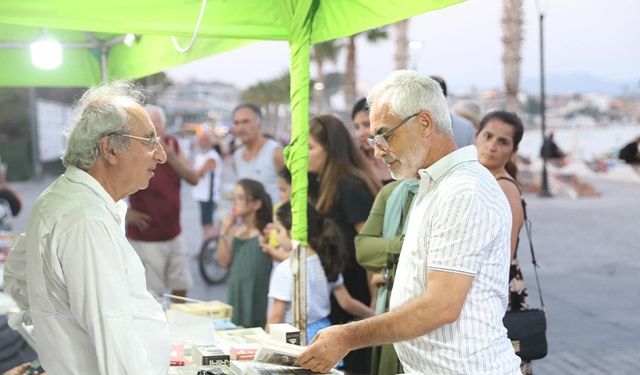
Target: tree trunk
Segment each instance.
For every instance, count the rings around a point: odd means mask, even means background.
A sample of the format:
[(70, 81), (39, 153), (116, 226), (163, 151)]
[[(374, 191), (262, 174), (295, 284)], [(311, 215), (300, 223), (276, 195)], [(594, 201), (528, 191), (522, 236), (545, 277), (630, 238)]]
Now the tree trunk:
[(521, 46), (523, 38), (522, 28), (523, 22), (523, 0), (504, 0), (503, 5), (502, 30), (503, 53), (502, 62), (503, 62), (506, 108), (508, 111), (519, 112), (519, 105), (518, 98), (520, 78)]
[[(324, 93), (325, 91), (323, 87), (320, 91), (314, 87), (313, 90), (315, 101), (316, 114), (320, 114), (324, 112), (324, 104), (325, 102)], [(317, 70), (316, 75), (316, 83), (321, 83), (324, 87), (324, 76), (323, 65), (324, 62), (322, 58), (316, 56), (315, 61)]]
[(356, 36), (355, 35), (348, 37), (346, 67), (345, 71), (344, 82), (345, 104), (346, 108), (348, 108), (355, 103), (356, 97)]
[(394, 24), (396, 32), (395, 45), (395, 52), (394, 56), (395, 68), (396, 70), (401, 69), (406, 69), (408, 65), (408, 20), (404, 20)]

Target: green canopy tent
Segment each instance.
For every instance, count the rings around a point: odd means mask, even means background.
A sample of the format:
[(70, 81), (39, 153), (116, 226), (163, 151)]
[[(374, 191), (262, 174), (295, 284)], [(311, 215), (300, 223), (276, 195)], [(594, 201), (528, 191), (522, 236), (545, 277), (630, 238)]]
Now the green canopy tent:
[[(315, 43), (348, 36), (373, 28), (403, 20), (415, 15), (449, 6), (464, 0), (208, 0), (87, 0), (83, 1), (63, 0), (3, 0), (0, 4), (0, 86), (89, 86), (112, 78), (138, 78), (196, 59), (238, 47), (252, 40), (284, 40), (290, 44), (291, 107), (292, 129), (291, 142), (285, 152), (286, 163), (292, 174), (292, 208), (293, 220), (292, 237), (302, 245), (299, 259), (303, 259), (307, 236), (306, 220), (308, 136), (309, 70), (310, 46)], [(56, 70), (38, 71), (31, 67), (27, 42), (34, 39), (43, 27), (69, 45), (63, 52), (63, 65)], [(294, 318), (304, 334), (306, 306), (303, 299), (302, 303), (295, 303)], [(196, 42), (191, 50), (183, 54), (176, 52), (169, 36), (178, 37), (184, 46), (195, 36)], [(136, 34), (139, 40), (130, 48), (118, 42), (126, 32)], [(300, 291), (305, 291), (304, 277), (298, 277), (296, 300), (301, 297)], [(303, 276), (305, 261), (298, 262)]]
[(137, 36), (130, 48), (123, 43), (125, 34), (65, 30), (46, 28), (46, 34), (55, 38), (62, 46), (63, 62), (58, 68), (51, 70), (43, 70), (34, 66), (31, 62), (29, 45), (41, 35), (43, 28), (18, 25), (0, 24), (0, 86), (11, 87), (89, 87), (114, 78), (138, 78), (214, 54), (233, 49), (246, 44), (248, 40), (207, 38), (199, 39), (188, 53), (178, 53), (167, 36), (151, 35)]

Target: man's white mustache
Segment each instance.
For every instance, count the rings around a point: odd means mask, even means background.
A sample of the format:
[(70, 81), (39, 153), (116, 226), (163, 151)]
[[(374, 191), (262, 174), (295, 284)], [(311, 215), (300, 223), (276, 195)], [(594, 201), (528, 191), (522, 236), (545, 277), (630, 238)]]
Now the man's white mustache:
[(382, 161), (386, 163), (386, 164), (390, 164), (396, 160), (398, 160), (394, 158), (386, 155), (381, 157)]

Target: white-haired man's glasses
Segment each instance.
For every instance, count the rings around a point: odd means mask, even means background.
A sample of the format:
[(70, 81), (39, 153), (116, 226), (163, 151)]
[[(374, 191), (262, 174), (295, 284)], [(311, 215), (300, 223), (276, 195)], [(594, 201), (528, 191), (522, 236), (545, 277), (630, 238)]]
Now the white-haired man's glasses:
[(147, 138), (128, 134), (124, 133), (110, 133), (109, 136), (111, 136), (115, 135), (137, 140), (144, 143), (152, 149), (155, 150), (160, 146), (160, 137), (152, 136), (151, 136)]
[(374, 149), (377, 147), (383, 150), (387, 150), (389, 146), (388, 142), (392, 133), (406, 123), (411, 119), (419, 114), (421, 112), (418, 112), (406, 117), (399, 123), (388, 130), (380, 134), (377, 134), (373, 136), (369, 136), (367, 140), (368, 144)]

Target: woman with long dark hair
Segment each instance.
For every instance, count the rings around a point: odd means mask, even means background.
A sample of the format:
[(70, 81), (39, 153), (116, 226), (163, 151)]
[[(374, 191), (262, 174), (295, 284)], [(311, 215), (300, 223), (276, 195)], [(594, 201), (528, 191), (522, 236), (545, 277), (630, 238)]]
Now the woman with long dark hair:
[[(313, 118), (310, 123), (309, 152), (309, 171), (318, 175), (319, 191), (314, 200), (316, 208), (320, 214), (333, 220), (341, 231), (347, 252), (346, 266), (343, 273), (345, 286), (351, 295), (366, 305), (370, 305), (371, 298), (366, 271), (356, 261), (355, 254), (354, 237), (362, 229), (370, 211), (375, 196), (381, 185), (374, 176), (360, 151), (356, 147), (347, 129), (339, 119), (331, 115), (321, 115)], [(370, 369), (370, 348), (351, 352), (345, 359), (344, 369), (351, 373), (368, 373)], [(330, 319), (334, 325), (354, 320), (354, 316), (343, 310), (333, 297)]]
[[(476, 137), (476, 143), (479, 161), (493, 174), (506, 196), (510, 205), (512, 214), (511, 253), (511, 261), (509, 283), (509, 298), (508, 311), (522, 310), (527, 308), (527, 292), (523, 278), (517, 259), (517, 250), (519, 233), (524, 223), (523, 199), (517, 180), (517, 168), (514, 161), (519, 144), (523, 136), (524, 128), (521, 120), (515, 113), (504, 111), (493, 111), (484, 116), (479, 125), (479, 130)], [(522, 361), (521, 368), (523, 374), (531, 374), (530, 362)]]

